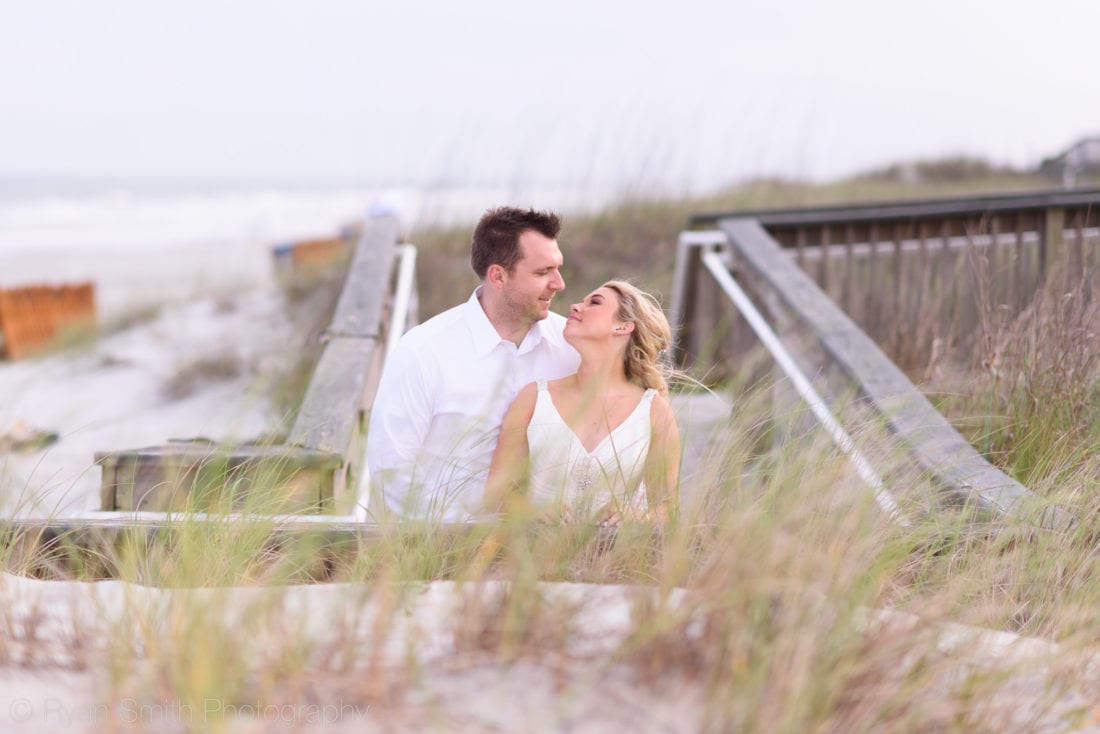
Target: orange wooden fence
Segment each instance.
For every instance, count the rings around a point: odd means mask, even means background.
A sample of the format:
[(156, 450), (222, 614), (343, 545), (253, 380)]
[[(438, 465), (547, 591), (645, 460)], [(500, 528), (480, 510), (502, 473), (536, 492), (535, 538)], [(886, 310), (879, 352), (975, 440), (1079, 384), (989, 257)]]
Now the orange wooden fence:
[(295, 243), (293, 250), (293, 259), (296, 267), (324, 267), (347, 257), (351, 250), (350, 243), (341, 239), (333, 238), (331, 239), (318, 239)]
[(281, 273), (300, 273), (323, 269), (346, 260), (350, 255), (353, 243), (351, 239), (340, 237), (303, 240), (277, 246), (273, 250), (277, 270)]
[(35, 285), (9, 289), (0, 289), (0, 345), (3, 356), (13, 360), (41, 353), (65, 335), (93, 328), (95, 323), (95, 301), (94, 286), (91, 282), (57, 286)]

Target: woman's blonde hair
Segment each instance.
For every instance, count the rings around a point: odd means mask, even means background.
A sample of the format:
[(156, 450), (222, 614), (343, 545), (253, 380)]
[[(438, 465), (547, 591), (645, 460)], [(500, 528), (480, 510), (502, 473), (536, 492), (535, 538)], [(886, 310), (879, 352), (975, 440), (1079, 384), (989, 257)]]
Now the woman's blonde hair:
[(655, 388), (663, 395), (668, 393), (668, 378), (670, 371), (667, 365), (668, 354), (671, 344), (671, 331), (669, 323), (656, 299), (628, 282), (612, 279), (601, 286), (617, 292), (620, 301), (617, 317), (620, 321), (635, 323), (625, 354), (625, 374), (629, 380), (645, 388)]

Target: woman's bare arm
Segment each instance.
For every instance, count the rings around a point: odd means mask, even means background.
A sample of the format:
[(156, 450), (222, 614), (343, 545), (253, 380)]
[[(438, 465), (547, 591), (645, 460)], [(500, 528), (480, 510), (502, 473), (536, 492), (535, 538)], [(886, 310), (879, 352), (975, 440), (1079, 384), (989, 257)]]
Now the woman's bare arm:
[(527, 429), (533, 414), (537, 395), (537, 384), (531, 383), (522, 389), (505, 414), (502, 424), (497, 446), (492, 458), (485, 493), (485, 505), (491, 512), (501, 512), (523, 497), (522, 490), (526, 477), (529, 454), (527, 438)]
[(655, 395), (651, 407), (651, 441), (645, 469), (645, 482), (650, 519), (667, 521), (676, 515), (679, 509), (679, 498), (678, 491), (681, 450), (679, 430), (670, 403), (664, 395)]

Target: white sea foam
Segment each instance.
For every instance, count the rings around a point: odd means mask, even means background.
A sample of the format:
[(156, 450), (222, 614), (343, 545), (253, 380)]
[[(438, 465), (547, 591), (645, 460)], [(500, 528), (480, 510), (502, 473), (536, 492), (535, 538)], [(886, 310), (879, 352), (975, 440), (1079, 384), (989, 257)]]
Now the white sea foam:
[(0, 255), (30, 249), (92, 249), (109, 252), (177, 246), (212, 241), (278, 241), (326, 234), (379, 208), (398, 212), (406, 226), (474, 220), (487, 208), (503, 204), (581, 211), (606, 203), (613, 194), (610, 189), (563, 186), (437, 186), (393, 188), (284, 189), (268, 188), (195, 190), (170, 193), (109, 186), (81, 193), (27, 195), (8, 183), (0, 192)]
[(123, 189), (82, 196), (0, 199), (0, 254), (43, 248), (71, 250), (84, 249), (122, 253), (136, 249), (151, 249), (217, 241), (274, 241), (332, 233), (342, 223), (361, 218), (371, 203), (379, 199), (385, 192), (355, 189), (317, 192), (295, 192), (262, 190), (164, 195), (137, 194)]
[(343, 228), (377, 211), (397, 212), (407, 231), (424, 224), (473, 224), (485, 209), (503, 204), (555, 209), (567, 212), (585, 211), (606, 203), (614, 193), (609, 189), (571, 186), (465, 186), (302, 188), (155, 185), (129, 186), (115, 184), (38, 182), (23, 185), (0, 181), (0, 287), (92, 280), (96, 285), (100, 319), (109, 319), (152, 304), (180, 301), (211, 294), (269, 285), (272, 278), (272, 247), (303, 238), (334, 236)]

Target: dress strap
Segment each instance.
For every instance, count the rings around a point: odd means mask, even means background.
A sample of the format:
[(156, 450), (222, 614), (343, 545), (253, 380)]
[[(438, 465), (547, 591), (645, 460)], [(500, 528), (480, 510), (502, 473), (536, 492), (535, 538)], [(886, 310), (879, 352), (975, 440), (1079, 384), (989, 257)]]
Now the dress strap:
[(537, 391), (544, 392), (548, 391), (548, 384), (546, 379), (540, 379), (536, 381)]
[(649, 388), (643, 393), (642, 402), (651, 402), (653, 398), (658, 392), (655, 388)]

